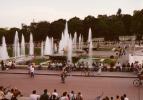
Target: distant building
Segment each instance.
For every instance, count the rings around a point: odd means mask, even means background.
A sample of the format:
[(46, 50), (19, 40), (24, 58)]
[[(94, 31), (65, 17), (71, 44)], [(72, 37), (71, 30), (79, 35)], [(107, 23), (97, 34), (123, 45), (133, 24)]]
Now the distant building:
[(134, 36), (119, 36), (119, 40), (122, 41), (135, 41), (136, 40), (136, 36), (132, 35)]
[(104, 40), (104, 38), (93, 38), (92, 41), (95, 42), (103, 42)]

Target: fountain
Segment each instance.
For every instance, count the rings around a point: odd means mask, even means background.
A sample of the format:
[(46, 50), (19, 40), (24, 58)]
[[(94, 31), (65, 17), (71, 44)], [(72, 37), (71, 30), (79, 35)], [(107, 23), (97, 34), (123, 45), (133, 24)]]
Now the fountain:
[(62, 32), (62, 36), (61, 39), (59, 43), (59, 48), (58, 53), (61, 55), (63, 55), (64, 51), (64, 34)]
[[(62, 54), (67, 53), (67, 60), (71, 62), (72, 62), (72, 44), (73, 46), (72, 37), (69, 35), (68, 30), (68, 25), (66, 21), (66, 23), (64, 33), (62, 33), (62, 35), (61, 39), (59, 43), (59, 50), (58, 51), (60, 55), (64, 55)], [(74, 43), (76, 40), (76, 32), (75, 34), (75, 38)]]
[(92, 36), (91, 27), (89, 30), (88, 36), (88, 40), (89, 52), (88, 51), (89, 55), (89, 59), (88, 64), (89, 64), (89, 68), (92, 68), (92, 50), (93, 46), (92, 41)]
[(44, 51), (44, 55), (48, 55), (49, 53), (49, 46), (48, 48), (49, 44), (49, 41), (50, 43), (48, 35), (46, 38)]
[(22, 37), (21, 46), (21, 55), (24, 56), (25, 56), (25, 40), (23, 35), (22, 33)]
[(16, 31), (14, 40), (14, 44), (13, 49), (14, 57), (20, 57), (20, 48), (19, 43), (18, 32)]
[(62, 33), (62, 37), (59, 43), (59, 54), (63, 55), (64, 52), (67, 52), (68, 46), (69, 37), (68, 30), (68, 26), (66, 21), (66, 23), (64, 33)]
[(72, 45), (72, 40), (71, 36), (69, 36), (68, 45), (68, 49), (67, 53), (68, 51), (67, 58), (70, 63), (72, 63), (72, 50), (73, 48), (72, 47), (73, 43)]
[(53, 38), (50, 38), (47, 36), (45, 43), (44, 55), (52, 55), (53, 53)]
[(52, 36), (51, 41), (51, 55), (54, 54), (54, 41)]
[(57, 54), (58, 50), (56, 42), (54, 45), (54, 52), (56, 52)]
[(5, 38), (3, 35), (2, 40), (2, 45), (0, 49), (1, 54), (0, 52), (0, 57), (3, 61), (4, 60), (9, 58), (8, 54), (7, 49)]
[(80, 33), (79, 40), (79, 46), (78, 48), (80, 51), (81, 47), (81, 35)]
[(29, 48), (29, 55), (32, 56), (34, 55), (34, 46), (32, 32), (30, 35)]
[(73, 43), (73, 47), (76, 51), (77, 47), (77, 32), (74, 33)]
[(81, 42), (81, 49), (82, 51), (83, 47), (84, 40), (82, 35)]

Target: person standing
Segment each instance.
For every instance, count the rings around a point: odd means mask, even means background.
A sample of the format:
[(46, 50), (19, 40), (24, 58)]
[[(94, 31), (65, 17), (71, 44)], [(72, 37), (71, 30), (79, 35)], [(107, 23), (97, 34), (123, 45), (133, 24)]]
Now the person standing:
[(101, 74), (103, 65), (104, 64), (100, 63), (99, 66), (98, 72), (96, 73)]
[(117, 95), (115, 100), (120, 100), (119, 96)]
[(69, 93), (69, 99), (71, 100), (75, 100), (76, 99), (76, 95), (75, 95), (74, 91), (71, 91), (71, 93)]
[(35, 65), (34, 62), (30, 68), (30, 75), (33, 79), (34, 77), (34, 69)]
[(1, 70), (5, 70), (4, 61), (2, 59), (1, 64)]
[(125, 100), (129, 100), (127, 96), (126, 95), (126, 94), (123, 95), (124, 99)]
[(69, 100), (68, 95), (67, 97), (67, 92), (63, 92), (63, 94), (60, 99), (61, 100)]
[(76, 100), (83, 100), (83, 98), (81, 92), (78, 92), (77, 97), (76, 95)]
[(44, 89), (44, 95), (43, 93), (40, 97), (40, 100), (49, 100), (49, 95), (46, 93), (48, 92), (47, 89)]
[(57, 100), (59, 97), (59, 95), (56, 89), (54, 89), (54, 91), (51, 95), (50, 100), (52, 100), (56, 99)]
[(36, 90), (33, 90), (31, 96), (30, 94), (29, 100), (38, 100), (40, 97), (41, 96), (36, 94)]

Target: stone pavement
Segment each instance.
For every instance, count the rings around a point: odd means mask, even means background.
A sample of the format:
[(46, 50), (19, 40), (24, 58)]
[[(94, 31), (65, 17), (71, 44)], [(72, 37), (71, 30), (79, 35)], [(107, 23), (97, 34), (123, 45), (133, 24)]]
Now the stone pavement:
[[(143, 93), (143, 87), (138, 88), (138, 87), (133, 86), (133, 82), (135, 79), (136, 75), (135, 75), (131, 72), (102, 72), (100, 75), (95, 72), (94, 71), (94, 75), (96, 77), (86, 77), (79, 72), (71, 72), (70, 75), (74, 75), (66, 78), (66, 82), (65, 84), (61, 84), (61, 81), (59, 76), (58, 76), (61, 72), (61, 71), (41, 70), (36, 70), (36, 74), (35, 78), (30, 78), (28, 74), (28, 70), (24, 69), (13, 69), (15, 70), (0, 71), (0, 85), (4, 86), (8, 86), (15, 87), (21, 90), (24, 97), (17, 99), (20, 100), (29, 100), (29, 96), (32, 90), (37, 90), (37, 94), (41, 94), (43, 93), (43, 89), (47, 88), (49, 92), (51, 92), (56, 88), (60, 94), (61, 96), (63, 92), (66, 91), (71, 92), (69, 91), (73, 90), (77, 93), (79, 91), (81, 91), (84, 97), (84, 100), (95, 100), (95, 97), (99, 96), (103, 91), (104, 93), (104, 97), (107, 96), (114, 96), (114, 98), (117, 94), (121, 96), (121, 94), (122, 96), (125, 92), (129, 98), (129, 100), (142, 100), (143, 96), (141, 95), (139, 95)], [(93, 73), (89, 73), (92, 74), (93, 74)]]
[[(95, 72), (89, 72), (89, 75), (88, 73), (84, 73), (80, 71), (74, 71), (70, 73), (67, 75), (74, 76), (86, 77), (84, 76), (89, 77), (104, 77), (119, 78), (135, 78), (138, 76), (132, 72), (101, 72), (99, 75), (98, 73), (94, 71)], [(35, 75), (56, 75), (56, 76), (60, 75), (61, 71), (46, 70), (35, 70)], [(10, 70), (0, 71), (0, 74), (28, 74), (28, 70), (24, 69), (14, 69)]]

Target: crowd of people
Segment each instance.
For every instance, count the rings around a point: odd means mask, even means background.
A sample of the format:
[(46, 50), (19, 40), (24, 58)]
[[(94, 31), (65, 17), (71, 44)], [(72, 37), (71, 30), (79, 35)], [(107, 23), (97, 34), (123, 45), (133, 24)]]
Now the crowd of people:
[[(54, 89), (54, 91), (50, 93), (47, 89), (44, 89), (43, 94), (39, 95), (36, 90), (33, 90), (31, 94), (29, 96), (29, 100), (83, 100), (83, 96), (82, 96), (81, 92), (76, 93), (72, 90), (71, 92), (66, 92), (66, 91), (62, 93), (63, 94), (58, 93), (56, 89)], [(16, 88), (6, 87), (6, 88), (2, 86), (0, 86), (0, 100), (18, 100), (18, 98), (24, 96), (20, 93), (22, 92)]]
[[(116, 97), (109, 97), (107, 96), (103, 98), (102, 100), (129, 100), (129, 99), (126, 94), (125, 94), (121, 96), (117, 95)], [(101, 100), (101, 99), (97, 99), (97, 100)]]
[(31, 95), (30, 93), (29, 99), (32, 100), (83, 100), (83, 96), (82, 96), (81, 92), (76, 93), (73, 91), (69, 92), (69, 93), (65, 91), (65, 92), (62, 93), (62, 95), (59, 94), (55, 88), (54, 91), (50, 93), (50, 91), (49, 93), (47, 89), (44, 89), (43, 94), (39, 95), (36, 93), (36, 90), (33, 90)]
[(11, 88), (10, 86), (6, 87), (0, 86), (0, 100), (19, 100), (17, 98), (22, 96), (21, 91), (19, 89), (15, 88)]
[[(47, 69), (50, 70), (62, 70), (63, 68), (64, 67), (68, 65), (69, 70), (76, 71), (90, 70), (95, 71), (101, 72), (104, 71), (116, 71), (129, 72), (138, 71), (142, 69), (143, 67), (141, 64), (135, 63), (137, 62), (130, 64), (131, 63), (126, 63), (120, 64), (122, 63), (118, 62), (113, 66), (110, 65), (102, 62), (92, 62), (91, 66), (90, 64), (89, 66), (88, 62), (82, 62), (67, 64), (68, 63), (63, 63), (57, 62), (59, 63), (51, 62), (53, 63), (49, 63), (47, 66)], [(42, 69), (42, 65), (41, 64), (39, 69)]]
[[(36, 90), (33, 90), (31, 94), (30, 94), (28, 98), (30, 98), (27, 100), (83, 100), (83, 96), (81, 92), (77, 92), (77, 94), (75, 91), (71, 90), (70, 92), (64, 91), (63, 93), (59, 93), (56, 88), (55, 90), (54, 88), (53, 92), (49, 92), (46, 88), (45, 90), (44, 88), (43, 93), (39, 94), (38, 95)], [(21, 97), (24, 95), (22, 95), (20, 90), (16, 88), (11, 88), (10, 86), (6, 87), (0, 86), (0, 100), (19, 100), (17, 99)], [(129, 99), (126, 94), (122, 95), (123, 96), (116, 95), (115, 97), (111, 96), (112, 97), (106, 96), (103, 97), (103, 92), (101, 95), (96, 97), (95, 100), (129, 100)]]
[(10, 60), (6, 61), (2, 60), (1, 63), (1, 70), (5, 70), (14, 69), (16, 66), (15, 60)]

